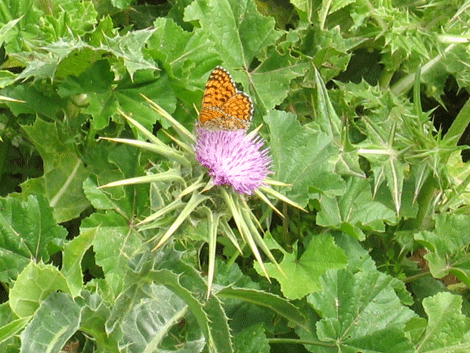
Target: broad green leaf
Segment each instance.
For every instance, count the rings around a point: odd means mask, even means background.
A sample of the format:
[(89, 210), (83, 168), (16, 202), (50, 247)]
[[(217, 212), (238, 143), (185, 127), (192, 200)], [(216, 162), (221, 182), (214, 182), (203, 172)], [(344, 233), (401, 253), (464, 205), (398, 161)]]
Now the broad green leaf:
[(72, 32), (77, 36), (82, 36), (89, 32), (97, 22), (97, 13), (93, 3), (89, 2), (81, 2), (77, 0), (64, 0), (59, 3), (55, 2), (49, 3), (38, 2), (34, 3), (40, 10), (44, 11), (44, 15), (37, 24), (38, 32), (41, 31), (38, 37), (42, 37), (49, 42), (54, 41), (67, 36)]
[(470, 318), (461, 313), (462, 307), (462, 297), (442, 292), (432, 297), (428, 297), (423, 300), (423, 306), (428, 316), (428, 324), (425, 331), (417, 344), (417, 348), (416, 352), (430, 352), (434, 351), (457, 352), (467, 352), (470, 348)]
[(87, 197), (95, 208), (99, 210), (116, 210), (118, 213), (126, 215), (128, 214), (128, 208), (119, 201), (125, 193), (122, 189), (116, 187), (111, 190), (104, 189), (100, 189), (96, 182), (96, 176), (91, 176), (84, 181), (83, 185), (84, 191)]
[[(60, 84), (58, 93), (62, 98), (86, 95), (84, 112), (90, 114), (93, 118), (93, 126), (98, 130), (105, 128), (118, 113), (119, 109), (126, 112), (132, 113), (133, 118), (137, 120), (150, 129), (158, 118), (158, 114), (153, 110), (149, 106), (141, 96), (143, 94), (150, 99), (154, 100), (166, 110), (172, 112), (176, 103), (173, 91), (168, 82), (167, 77), (149, 70), (136, 72), (133, 77), (126, 76), (116, 84), (114, 80), (114, 74), (108, 60), (99, 60), (77, 76), (69, 76)], [(96, 77), (100, 77), (97, 83)]]
[(51, 293), (36, 312), (33, 318), (21, 335), (21, 353), (54, 352), (59, 352), (76, 331), (79, 327), (80, 317), (80, 308), (66, 293)]
[[(350, 272), (355, 273), (360, 271), (369, 272), (374, 272), (378, 269), (368, 250), (363, 248), (363, 245), (357, 240), (345, 233), (337, 234), (335, 232), (334, 236), (335, 242), (339, 247), (343, 249), (348, 259), (348, 264), (347, 268)], [(391, 285), (402, 303), (409, 306), (413, 305), (414, 299), (409, 291), (408, 291), (405, 283), (397, 278), (393, 278)]]
[(118, 342), (121, 338), (121, 331), (112, 333), (106, 332), (105, 327), (106, 320), (108, 320), (110, 316), (110, 310), (109, 302), (105, 302), (99, 294), (83, 290), (80, 297), (76, 298), (77, 303), (81, 306), (81, 313), (80, 330), (92, 336), (98, 351), (109, 352), (114, 352), (118, 351)]
[(247, 328), (243, 331), (238, 333), (234, 336), (234, 344), (235, 352), (240, 353), (267, 353), (271, 352), (268, 339), (266, 337), (264, 330), (263, 324), (257, 324)]
[(110, 142), (105, 141), (97, 146), (84, 158), (91, 170), (91, 166), (97, 175), (91, 175), (89, 179), (85, 180), (83, 186), (85, 194), (93, 204), (94, 207), (101, 210), (114, 210), (119, 214), (126, 218), (129, 222), (138, 222), (132, 220), (143, 214), (147, 215), (149, 211), (149, 185), (145, 184), (118, 186), (100, 189), (97, 187), (113, 182), (129, 178), (143, 175), (144, 173), (141, 163), (141, 153), (139, 149), (122, 144), (112, 147)]
[(55, 121), (57, 115), (62, 113), (60, 112), (66, 109), (66, 101), (62, 99), (57, 95), (48, 93), (43, 91), (44, 89), (40, 84), (36, 85), (32, 84), (33, 85), (19, 85), (7, 88), (4, 94), (10, 98), (18, 100), (20, 102), (11, 101), (7, 101), (6, 104), (15, 116), (21, 116), (21, 114), (31, 114), (44, 116)]
[[(89, 204), (82, 190), (82, 184), (88, 175), (88, 170), (82, 161), (77, 155), (74, 143), (64, 139), (65, 132), (57, 125), (46, 122), (38, 118), (32, 126), (23, 126), (29, 137), (42, 157), (44, 165), (44, 176), (38, 178), (37, 183), (27, 181), (21, 185), (26, 190), (26, 194), (31, 194), (35, 192), (41, 192), (45, 194), (54, 210), (54, 216), (58, 222), (63, 222), (77, 217)], [(26, 197), (25, 191), (19, 196)], [(31, 185), (31, 189), (27, 186)]]
[[(328, 1), (322, 2), (322, 5), (319, 14), (321, 26), (322, 27), (324, 26), (327, 16), (337, 11), (342, 8), (346, 7), (349, 3), (354, 3), (354, 0), (340, 0), (338, 1)], [(303, 3), (305, 7), (305, 2), (298, 0), (295, 1), (298, 3)]]
[[(254, 70), (249, 73), (249, 85), (244, 85), (247, 92), (250, 93), (255, 103), (255, 116), (261, 117), (273, 110), (285, 100), (290, 93), (291, 81), (295, 78), (303, 75), (306, 67), (309, 66), (298, 61), (288, 53), (284, 52), (280, 52), (275, 48), (269, 48), (266, 53), (262, 63)], [(243, 78), (238, 79), (243, 80)]]
[[(192, 294), (181, 286), (176, 274), (166, 270), (144, 274), (140, 281), (121, 293), (117, 300), (110, 317), (106, 324), (106, 330), (111, 333), (118, 329), (123, 321), (125, 325), (122, 339), (120, 343), (121, 349), (129, 345), (128, 352), (142, 352), (144, 348), (152, 351), (156, 350), (164, 338), (169, 335), (171, 327), (181, 320), (190, 308), (195, 316), (203, 333), (207, 327), (208, 319), (201, 305)], [(197, 342), (193, 342), (194, 347), (199, 346), (199, 352), (207, 341), (198, 337)], [(145, 282), (153, 279), (155, 283), (149, 284)], [(157, 285), (164, 281), (165, 285)]]
[(166, 129), (169, 125), (166, 120), (161, 118), (159, 114), (152, 109), (147, 102), (143, 99), (142, 95), (157, 103), (168, 112), (174, 112), (176, 104), (175, 89), (171, 86), (168, 75), (164, 72), (160, 73), (153, 70), (143, 70), (137, 72), (132, 79), (127, 76), (118, 83), (117, 87), (114, 88), (116, 98), (122, 111), (127, 113), (151, 131), (156, 121), (160, 121)]
[(309, 196), (308, 192), (323, 194), (329, 196), (340, 195), (344, 193), (344, 182), (338, 175), (333, 172), (333, 165), (328, 161), (339, 152), (334, 146), (331, 138), (321, 131), (316, 131), (311, 128), (303, 127), (299, 124), (294, 115), (278, 111), (273, 111), (263, 119), (268, 123), (270, 131), (270, 149), (273, 159), (273, 168), (274, 174), (273, 179), (292, 184), (292, 189), (286, 193), (289, 198), (298, 203), (303, 207), (307, 204), (309, 198), (315, 196)]
[(124, 9), (128, 7), (132, 4), (132, 0), (111, 0), (112, 5), (120, 9)]
[[(222, 307), (222, 304), (216, 296), (212, 295), (206, 300), (207, 292), (207, 283), (195, 268), (185, 263), (181, 258), (182, 254), (168, 247), (162, 247), (158, 257), (154, 257), (150, 254), (146, 254), (136, 257), (130, 265), (136, 271), (133, 277), (133, 281), (137, 283), (141, 283), (143, 279), (162, 285), (174, 292), (188, 305), (189, 309), (197, 322), (198, 326), (204, 335), (208, 346), (213, 352), (228, 353), (233, 352), (232, 341), (228, 324), (228, 319)], [(117, 320), (122, 313), (122, 309), (118, 309), (107, 325), (108, 328), (113, 327), (117, 324)], [(128, 307), (132, 301), (127, 300), (124, 308)], [(155, 263), (152, 270), (147, 269), (154, 261)]]
[[(92, 64), (88, 69), (76, 76), (68, 76), (59, 86), (58, 93), (62, 98), (86, 94), (86, 100), (83, 104), (87, 106), (83, 111), (89, 114), (93, 117), (93, 125), (97, 130), (101, 130), (109, 124), (110, 117), (117, 112), (117, 104), (112, 87), (114, 76), (107, 60), (99, 60)], [(99, 80), (95, 79), (99, 76)]]
[(36, 196), (30, 195), (24, 203), (12, 198), (0, 199), (0, 206), (2, 210), (0, 214), (0, 248), (2, 261), (0, 261), (0, 280), (5, 283), (11, 283), (25, 267), (34, 259), (38, 260), (48, 261), (54, 244), (59, 244), (64, 241), (67, 234), (66, 230), (62, 227), (56, 224), (52, 214), (52, 210), (43, 196)]
[[(226, 0), (218, 1), (213, 0), (207, 1), (198, 0), (193, 2), (185, 10), (184, 20), (188, 22), (198, 21), (200, 25), (200, 30), (206, 32), (211, 41), (210, 45), (218, 51), (220, 56), (229, 68), (248, 68), (255, 57), (258, 54), (267, 47), (274, 44), (276, 40), (280, 37), (281, 32), (274, 29), (274, 19), (263, 16), (257, 12), (254, 1), (234, 2)], [(256, 36), (252, 35), (256, 32)], [(234, 76), (236, 80), (238, 76)]]
[[(4, 70), (0, 70), (0, 89), (5, 87), (13, 83), (16, 79), (16, 77), (17, 75), (9, 71)], [(2, 96), (2, 100), (4, 99)]]
[(376, 271), (377, 269), (375, 263), (368, 252), (358, 240), (345, 233), (333, 232), (335, 244), (341, 248), (344, 252), (347, 257), (348, 261), (348, 269), (354, 273), (360, 271)]
[(359, 158), (357, 149), (353, 147), (349, 141), (349, 131), (343, 121), (339, 118), (331, 101), (329, 95), (319, 71), (315, 68), (313, 74), (315, 79), (316, 91), (315, 119), (314, 126), (318, 126), (321, 130), (331, 137), (333, 142), (337, 145), (340, 153), (331, 161), (335, 163), (335, 171), (343, 175), (349, 175), (365, 177), (364, 173), (361, 169), (359, 163)]
[(148, 42), (148, 51), (153, 58), (160, 61), (168, 74), (172, 86), (177, 97), (185, 101), (192, 101), (199, 104), (201, 100), (202, 90), (207, 79), (204, 75), (212, 70), (216, 65), (220, 63), (220, 58), (214, 46), (208, 46), (208, 37), (205, 31), (200, 31), (186, 32), (172, 20), (167, 18), (157, 18), (154, 23), (156, 30)]
[(37, 264), (31, 262), (19, 275), (13, 287), (10, 292), (10, 305), (14, 313), (20, 317), (24, 317), (33, 315), (44, 299), (54, 292), (59, 290), (65, 293), (70, 292), (65, 278), (57, 268), (51, 265), (46, 265), (41, 263)]
[[(284, 255), (282, 262), (279, 265), (283, 273), (273, 264), (269, 263), (265, 264), (269, 276), (278, 280), (281, 286), (281, 290), (286, 298), (293, 299), (300, 299), (310, 293), (317, 292), (320, 288), (320, 277), (330, 269), (336, 269), (345, 268), (347, 264), (347, 259), (343, 251), (335, 245), (332, 236), (325, 234), (313, 236), (304, 253), (298, 259), (296, 247), (292, 253), (283, 251)], [(259, 265), (255, 264), (255, 269), (261, 274)]]
[(371, 167), (374, 172), (374, 195), (384, 180), (386, 180), (394, 203), (397, 215), (400, 213), (402, 198), (405, 165), (401, 160), (399, 151), (395, 148), (396, 142), (396, 124), (392, 123), (389, 131), (385, 131), (381, 125), (376, 123), (370, 119), (364, 119), (364, 121), (370, 141), (362, 143), (359, 153), (371, 162)]
[(370, 182), (366, 179), (355, 177), (350, 177), (347, 181), (345, 195), (334, 197), (322, 197), (321, 209), (316, 220), (318, 224), (327, 227), (333, 227), (342, 231), (360, 240), (365, 240), (364, 230), (370, 230), (384, 232), (387, 223), (392, 224), (396, 222), (396, 215), (392, 210), (381, 203), (374, 200), (370, 188)]
[[(392, 278), (376, 271), (358, 272), (354, 274), (347, 270), (331, 270), (321, 278), (321, 291), (311, 294), (307, 298), (308, 302), (322, 319), (316, 324), (318, 339), (324, 343), (331, 344), (337, 349), (343, 352), (414, 352), (414, 348), (403, 332), (406, 322), (415, 315), (411, 310), (401, 304), (391, 285)], [(298, 330), (299, 335), (303, 339), (311, 338), (307, 332)], [(315, 346), (306, 346), (311, 352), (315, 352)]]
[(292, 0), (291, 3), (295, 6), (298, 11), (307, 12), (310, 7), (311, 9), (311, 5), (313, 5), (307, 0)]
[[(182, 319), (187, 312), (188, 308), (184, 301), (164, 286), (160, 285), (151, 284), (140, 288), (145, 297), (132, 301), (132, 307), (128, 314), (123, 317), (122, 330), (123, 328), (123, 337), (120, 343), (120, 347), (123, 351), (131, 353), (150, 352), (165, 352), (161, 348), (162, 342), (169, 332), (173, 325)], [(177, 345), (182, 344), (188, 352), (200, 352), (206, 343), (202, 334), (199, 340), (178, 342)]]
[[(462, 203), (469, 204), (470, 202), (470, 166), (468, 163), (464, 163), (462, 159), (461, 152), (459, 151), (453, 153), (448, 160), (448, 164), (449, 176), (456, 182), (457, 188), (454, 193), (450, 195), (449, 208), (453, 209)], [(470, 108), (470, 101), (467, 106)]]
[(122, 216), (112, 211), (109, 211), (103, 214), (97, 213), (82, 221), (81, 232), (94, 232), (93, 245), (93, 249), (95, 253), (96, 264), (102, 267), (106, 281), (111, 288), (118, 294), (123, 287), (125, 276), (128, 270), (128, 263), (130, 259), (142, 243), (142, 238), (128, 223)]
[(468, 286), (470, 285), (470, 258), (468, 254), (465, 250), (470, 242), (470, 235), (468, 231), (470, 228), (470, 221), (467, 215), (446, 214), (442, 214), (435, 217), (436, 225), (434, 231), (421, 231), (414, 236), (416, 240), (429, 249), (429, 253), (424, 256), (428, 263), (432, 275), (437, 278), (441, 278), (451, 273), (458, 278)]

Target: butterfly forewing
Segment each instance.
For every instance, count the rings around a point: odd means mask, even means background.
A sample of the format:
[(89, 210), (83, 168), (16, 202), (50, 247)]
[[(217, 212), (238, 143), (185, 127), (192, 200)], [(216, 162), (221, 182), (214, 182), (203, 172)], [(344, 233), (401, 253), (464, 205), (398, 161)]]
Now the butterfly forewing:
[(224, 69), (220, 67), (216, 67), (212, 72), (206, 85), (201, 110), (210, 107), (216, 107), (221, 108), (225, 102), (236, 93), (236, 87), (229, 73)]

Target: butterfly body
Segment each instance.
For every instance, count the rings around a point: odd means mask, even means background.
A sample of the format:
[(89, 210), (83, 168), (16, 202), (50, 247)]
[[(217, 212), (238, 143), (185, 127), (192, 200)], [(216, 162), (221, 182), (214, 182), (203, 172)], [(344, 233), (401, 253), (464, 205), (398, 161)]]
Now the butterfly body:
[(248, 129), (250, 125), (253, 114), (253, 105), (249, 96), (242, 91), (238, 91), (231, 76), (226, 70), (218, 65), (211, 73), (206, 85), (202, 101), (200, 114), (198, 123), (200, 127), (212, 130), (229, 130)]

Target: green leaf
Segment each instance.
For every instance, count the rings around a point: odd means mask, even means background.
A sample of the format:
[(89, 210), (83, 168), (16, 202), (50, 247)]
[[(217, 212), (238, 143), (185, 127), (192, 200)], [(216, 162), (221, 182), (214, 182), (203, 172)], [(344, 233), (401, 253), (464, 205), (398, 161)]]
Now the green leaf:
[[(158, 258), (148, 254), (134, 258), (130, 265), (136, 271), (132, 276), (133, 282), (138, 283), (142, 283), (143, 279), (159, 284), (163, 285), (175, 293), (188, 305), (189, 309), (197, 322), (198, 326), (203, 333), (207, 344), (213, 352), (228, 353), (233, 352), (232, 341), (228, 324), (228, 320), (222, 307), (222, 304), (216, 296), (212, 295), (206, 300), (202, 299), (207, 297), (207, 283), (195, 269), (180, 259), (182, 254), (168, 247), (162, 247), (160, 251)], [(117, 321), (122, 314), (122, 308), (116, 309), (115, 314), (107, 324), (107, 328), (114, 327), (117, 323)], [(147, 267), (151, 266), (155, 269), (149, 270)], [(123, 306), (128, 307), (129, 301)], [(150, 264), (155, 261), (154, 265)]]
[(144, 57), (142, 52), (149, 38), (153, 35), (154, 29), (145, 29), (141, 30), (130, 31), (124, 35), (106, 38), (105, 45), (101, 46), (106, 50), (109, 50), (113, 55), (122, 60), (132, 80), (135, 73), (139, 70), (156, 70), (157, 68), (152, 61)]
[(430, 270), (432, 275), (437, 278), (441, 278), (451, 273), (458, 278), (468, 286), (470, 285), (470, 258), (466, 250), (470, 241), (470, 236), (468, 232), (470, 225), (470, 220), (466, 215), (446, 214), (437, 215), (435, 220), (436, 224), (434, 231), (421, 231), (414, 236), (416, 240), (429, 249), (429, 253), (423, 257), (428, 261)]
[(58, 222), (63, 222), (77, 217), (89, 204), (82, 190), (82, 184), (88, 175), (88, 171), (81, 159), (77, 156), (74, 143), (64, 139), (65, 132), (58, 125), (45, 122), (38, 118), (33, 125), (23, 127), (43, 159), (44, 167), (44, 175), (35, 181), (27, 181), (21, 185), (25, 191), (20, 195), (24, 198), (28, 195), (37, 192), (45, 194), (54, 210), (54, 216)]
[(0, 70), (0, 89), (10, 85), (11, 84), (16, 80), (16, 77), (17, 75), (9, 71), (4, 70)]
[(83, 275), (81, 263), (85, 254), (92, 245), (96, 235), (94, 229), (89, 231), (83, 232), (69, 242), (64, 246), (63, 255), (62, 272), (66, 279), (72, 295), (74, 297), (79, 295), (83, 288)]
[(10, 292), (9, 301), (13, 312), (20, 317), (24, 317), (33, 315), (44, 299), (54, 292), (59, 290), (65, 293), (70, 292), (65, 278), (56, 267), (39, 263), (30, 262), (28, 266), (19, 275), (13, 287)]
[(174, 89), (171, 85), (167, 73), (159, 73), (152, 70), (146, 70), (144, 71), (138, 71), (132, 79), (128, 77), (120, 81), (115, 90), (117, 99), (119, 103), (121, 110), (125, 112), (132, 113), (132, 117), (152, 132), (155, 121), (160, 121), (165, 128), (169, 127), (169, 123), (156, 112), (149, 105), (142, 97), (142, 95), (157, 103), (168, 112), (174, 112), (176, 105), (176, 99)]
[(12, 311), (9, 302), (5, 302), (0, 305), (0, 348), (2, 348), (1, 343), (5, 343), (12, 339), (14, 336), (19, 334), (26, 326), (30, 320), (30, 317), (18, 318)]
[[(58, 93), (62, 98), (66, 97), (75, 96), (86, 93), (88, 105), (83, 111), (93, 116), (93, 122), (96, 129), (101, 130), (109, 124), (110, 117), (118, 111), (117, 103), (112, 90), (114, 75), (107, 60), (99, 60), (78, 76), (69, 76), (60, 84)], [(97, 76), (101, 79), (96, 80)]]
[(12, 198), (0, 199), (0, 206), (2, 210), (0, 217), (0, 245), (2, 262), (0, 260), (0, 278), (2, 282), (8, 283), (15, 279), (20, 272), (30, 263), (32, 259), (48, 261), (53, 249), (53, 244), (59, 244), (64, 241), (67, 234), (66, 230), (57, 224), (53, 218), (52, 210), (43, 196), (31, 196), (24, 203)]
[(249, 327), (243, 331), (238, 333), (234, 336), (234, 348), (236, 353), (267, 353), (271, 352), (268, 339), (266, 337), (264, 330), (263, 324), (258, 324)]
[(461, 313), (462, 305), (462, 297), (442, 292), (432, 297), (428, 297), (423, 300), (423, 306), (428, 316), (428, 324), (425, 331), (417, 344), (417, 352), (445, 351), (446, 352), (467, 352), (470, 348), (470, 319)]
[(343, 122), (338, 116), (331, 101), (327, 90), (318, 70), (315, 69), (314, 72), (316, 88), (317, 88), (316, 107), (316, 115), (315, 124), (318, 124), (320, 130), (328, 134), (334, 142), (338, 144), (339, 152), (335, 160), (335, 170), (342, 174), (351, 175), (365, 178), (364, 172), (360, 169), (358, 153), (356, 149), (352, 147), (349, 141), (349, 132)]
[[(2, 1), (2, 8), (0, 12), (0, 22), (2, 26), (7, 25), (8, 30), (2, 36), (6, 43), (5, 43), (7, 52), (14, 52), (21, 51), (26, 46), (25, 43), (27, 43), (29, 38), (37, 36), (39, 29), (37, 25), (43, 13), (36, 6), (32, 6), (31, 2), (27, 0), (21, 0), (17, 1), (13, 0)], [(11, 21), (14, 21), (15, 26), (11, 26)]]
[(80, 308), (66, 293), (51, 293), (36, 312), (34, 317), (21, 335), (21, 353), (52, 352), (59, 352), (76, 331), (79, 327), (80, 317)]
[[(293, 299), (299, 299), (310, 293), (317, 292), (320, 288), (320, 278), (327, 270), (345, 268), (347, 264), (347, 259), (343, 251), (335, 245), (332, 236), (325, 234), (313, 236), (307, 248), (300, 258), (297, 257), (297, 248), (291, 253), (283, 251), (284, 255), (282, 262), (279, 265), (283, 272), (279, 271), (278, 267), (270, 263), (265, 264), (269, 276), (278, 280), (281, 286), (281, 290), (286, 298)], [(259, 265), (255, 264), (255, 268), (261, 275)], [(269, 236), (265, 235), (265, 240)]]
[(95, 213), (87, 219), (83, 220), (81, 228), (82, 233), (92, 232), (93, 236), (93, 249), (95, 253), (95, 258), (96, 264), (102, 267), (108, 285), (118, 294), (123, 288), (125, 276), (128, 270), (128, 263), (134, 252), (139, 248), (142, 243), (142, 238), (128, 223), (122, 216), (112, 211), (109, 211), (104, 214)]
[[(109, 302), (105, 302), (99, 294), (91, 292), (87, 290), (83, 290), (80, 297), (76, 298), (77, 303), (81, 306), (81, 313), (80, 330), (93, 337), (97, 351), (110, 352), (118, 352), (118, 342), (121, 338), (121, 332), (107, 332), (105, 328), (106, 320), (108, 320), (110, 316), (110, 309)], [(113, 300), (113, 306), (115, 303)]]
[[(205, 74), (213, 69), (216, 65), (220, 63), (220, 59), (214, 47), (206, 45), (209, 40), (205, 31), (186, 32), (172, 20), (167, 18), (157, 18), (154, 23), (156, 30), (148, 42), (148, 50), (154, 59), (159, 59), (168, 74), (175, 93), (181, 100), (200, 103), (202, 91), (206, 81)], [(195, 91), (197, 91), (197, 101)]]
[[(216, 352), (233, 352), (232, 343), (226, 316), (219, 301), (216, 297), (211, 296), (202, 307), (200, 302), (193, 295), (197, 293), (191, 293), (189, 289), (200, 291), (199, 288), (185, 288), (191, 283), (187, 282), (183, 287), (176, 275), (167, 270), (161, 270), (151, 274), (152, 278), (158, 283), (162, 283), (181, 297), (188, 304), (200, 327), (203, 332), (210, 347)], [(201, 283), (197, 277), (197, 282)], [(194, 282), (194, 277), (191, 282)]]
[[(60, 114), (61, 110), (66, 109), (66, 102), (58, 96), (54, 94), (47, 94), (40, 85), (30, 85), (26, 86), (22, 85), (11, 87), (4, 91), (8, 97), (14, 99), (21, 101), (19, 102), (11, 102), (7, 101), (6, 104), (11, 110), (14, 115), (18, 116), (22, 114), (34, 114), (43, 115), (48, 118), (55, 120), (57, 114)], [(28, 101), (28, 105), (24, 103)]]
[[(222, 60), (227, 69), (231, 72), (236, 82), (241, 82), (246, 92), (251, 94), (256, 104), (255, 112), (259, 117), (271, 110), (286, 98), (290, 82), (294, 78), (302, 75), (303, 65), (296, 65), (299, 61), (286, 52), (282, 52), (271, 47), (283, 33), (275, 29), (273, 18), (259, 14), (253, 1), (241, 2), (243, 3), (226, 1), (195, 1), (185, 9), (184, 21), (198, 21), (201, 28), (195, 31), (194, 37), (200, 38), (199, 31), (206, 35), (211, 44), (205, 46), (205, 52), (217, 51), (217, 57), (213, 56), (210, 60), (201, 61), (202, 65), (197, 65), (195, 69), (196, 77), (202, 77), (198, 74), (203, 68), (206, 73)], [(248, 71), (253, 61), (259, 56), (263, 57), (262, 63), (252, 71)], [(202, 93), (204, 82), (198, 84)], [(252, 34), (254, 30), (257, 34), (254, 38)], [(221, 31), (227, 35), (220, 36)], [(217, 63), (216, 58), (220, 58)]]
[[(403, 330), (407, 321), (415, 315), (411, 310), (401, 304), (391, 285), (392, 278), (376, 271), (358, 272), (353, 274), (347, 270), (331, 270), (321, 278), (321, 292), (310, 294), (307, 298), (308, 302), (322, 319), (316, 324), (318, 339), (324, 343), (331, 344), (343, 352), (414, 352), (413, 346), (406, 337)], [(302, 339), (308, 339), (312, 338), (308, 332), (297, 330)], [(311, 352), (315, 351), (313, 346), (306, 346)]]
[(255, 115), (260, 116), (264, 116), (283, 102), (290, 93), (291, 81), (295, 78), (303, 75), (306, 65), (298, 61), (288, 53), (280, 51), (275, 48), (269, 48), (266, 53), (262, 63), (254, 70), (250, 72), (249, 85), (243, 85), (248, 89), (249, 88), (255, 103)]
[[(70, 65), (70, 59), (85, 50), (85, 57), (92, 61), (99, 60), (105, 54), (109, 55), (112, 59), (117, 60), (122, 64), (132, 78), (138, 70), (153, 70), (157, 69), (152, 60), (144, 58), (142, 51), (148, 39), (152, 34), (153, 30), (146, 29), (133, 31), (121, 36), (117, 36), (109, 37), (105, 34), (101, 36), (101, 42), (98, 46), (93, 46), (81, 40), (70, 40), (60, 39), (56, 41), (40, 47), (35, 54), (37, 58), (31, 61), (29, 55), (24, 54), (21, 58), (28, 65), (18, 77), (20, 79), (26, 79), (31, 77), (40, 78), (53, 78), (56, 73), (66, 73), (73, 74), (65, 68), (60, 67), (60, 65)], [(93, 51), (94, 55), (88, 52), (89, 50)]]
[(308, 191), (325, 194), (329, 196), (340, 195), (344, 193), (344, 182), (341, 177), (333, 172), (333, 167), (328, 159), (338, 153), (338, 149), (332, 144), (332, 139), (323, 132), (301, 126), (292, 114), (278, 111), (274, 111), (264, 118), (270, 129), (270, 145), (273, 161), (274, 179), (293, 185), (292, 189), (286, 193), (289, 198), (305, 207), (309, 198)]
[(286, 300), (276, 295), (253, 289), (242, 288), (226, 287), (217, 292), (217, 295), (222, 298), (229, 298), (242, 300), (248, 302), (269, 308), (279, 315), (287, 319), (296, 325), (302, 326), (306, 326), (306, 319), (300, 310)]
[[(143, 285), (140, 289), (146, 296), (140, 300), (134, 300), (132, 308), (128, 314), (123, 317), (123, 337), (119, 347), (125, 348), (126, 352), (133, 353), (163, 351), (159, 349), (163, 340), (168, 334), (173, 325), (180, 321), (186, 313), (188, 308), (184, 301), (164, 286), (160, 285), (151, 284), (147, 286)], [(188, 351), (195, 352), (200, 352), (206, 344), (203, 335), (198, 339), (187, 342), (181, 342)]]
[[(274, 19), (263, 16), (257, 12), (254, 1), (234, 2), (226, 0), (218, 1), (213, 0), (207, 1), (196, 0), (185, 9), (185, 13), (184, 20), (188, 22), (198, 21), (200, 25), (200, 30), (206, 33), (229, 68), (248, 68), (255, 57), (257, 55), (268, 46), (273, 45), (280, 36), (281, 32), (274, 29)], [(234, 76), (236, 80), (239, 77)], [(256, 32), (256, 36), (252, 35)]]
[(109, 143), (106, 142), (95, 147), (85, 159), (91, 167), (93, 167), (97, 175), (91, 175), (89, 179), (85, 180), (83, 186), (85, 194), (97, 209), (104, 210), (113, 210), (124, 217), (130, 222), (135, 222), (133, 219), (143, 214), (148, 214), (149, 200), (149, 184), (119, 186), (102, 189), (97, 188), (100, 186), (123, 179), (139, 176), (145, 174), (141, 165), (141, 156), (140, 151), (135, 148), (122, 144), (116, 146), (110, 147)]
[(355, 177), (349, 177), (346, 184), (347, 190), (344, 195), (335, 197), (322, 197), (321, 211), (318, 214), (317, 221), (318, 225), (339, 229), (348, 234), (360, 240), (364, 240), (365, 236), (364, 231), (368, 230), (384, 232), (386, 224), (392, 224), (396, 222), (396, 214), (389, 208), (374, 199), (370, 189), (370, 182), (366, 179)]
[[(126, 76), (119, 81), (117, 86), (114, 81), (114, 74), (108, 60), (98, 60), (78, 76), (68, 76), (59, 86), (59, 95), (63, 98), (85, 95), (87, 106), (82, 110), (93, 117), (92, 121), (95, 129), (100, 130), (109, 125), (110, 119), (115, 117), (119, 109), (128, 112), (132, 112), (134, 118), (150, 129), (159, 118), (157, 113), (153, 110), (149, 106), (141, 96), (142, 94), (155, 101), (168, 111), (174, 111), (176, 103), (172, 88), (169, 84), (167, 77), (149, 70), (136, 72), (133, 77)], [(96, 77), (100, 78), (97, 82)]]
[(341, 136), (343, 126), (342, 125), (341, 121), (337, 115), (330, 100), (327, 90), (323, 81), (318, 71), (315, 68), (315, 82), (317, 86), (317, 118), (315, 121), (320, 127), (322, 131), (328, 134), (332, 139), (337, 141)]
[(371, 163), (371, 167), (374, 172), (375, 183), (374, 190), (374, 195), (384, 179), (386, 181), (394, 203), (397, 215), (400, 213), (402, 198), (405, 165), (399, 157), (400, 153), (394, 148), (395, 142), (396, 124), (392, 123), (389, 131), (384, 131), (383, 127), (369, 119), (364, 119), (370, 141), (362, 144), (363, 148), (360, 149), (360, 154), (366, 157)]

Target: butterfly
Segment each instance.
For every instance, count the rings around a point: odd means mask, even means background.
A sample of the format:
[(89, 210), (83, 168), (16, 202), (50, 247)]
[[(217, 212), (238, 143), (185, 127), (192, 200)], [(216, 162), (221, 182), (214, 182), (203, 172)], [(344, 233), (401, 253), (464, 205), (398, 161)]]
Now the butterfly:
[(253, 114), (253, 104), (249, 96), (245, 93), (237, 89), (230, 74), (224, 68), (217, 66), (212, 71), (206, 85), (202, 102), (198, 122), (199, 127), (211, 130), (229, 130), (248, 129), (250, 125)]

